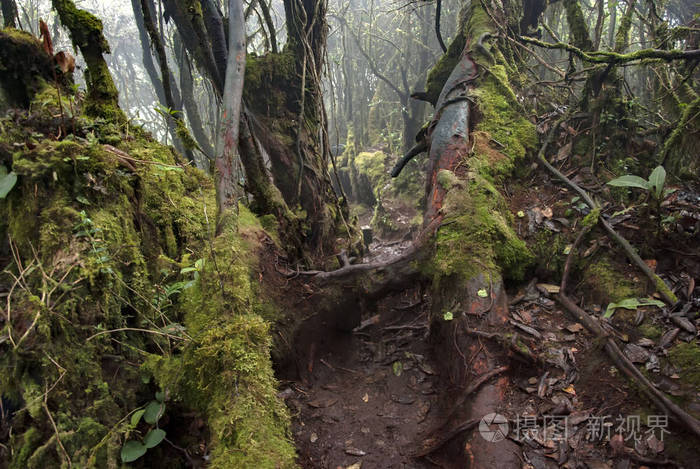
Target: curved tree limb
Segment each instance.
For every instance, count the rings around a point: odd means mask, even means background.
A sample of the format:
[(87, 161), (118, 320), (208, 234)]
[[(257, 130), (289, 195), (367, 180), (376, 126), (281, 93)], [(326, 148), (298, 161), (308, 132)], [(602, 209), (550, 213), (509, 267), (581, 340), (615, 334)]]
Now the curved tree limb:
[(423, 140), (411, 148), (400, 161), (398, 161), (394, 167), (391, 172), (391, 177), (395, 178), (398, 177), (402, 170), (408, 162), (416, 156), (428, 150), (427, 142)]
[(636, 60), (651, 59), (658, 59), (666, 61), (681, 60), (695, 60), (700, 59), (700, 49), (685, 50), (673, 49), (669, 50), (651, 49), (643, 49), (626, 54), (622, 54), (618, 52), (604, 51), (592, 51), (586, 52), (575, 46), (570, 44), (561, 42), (553, 43), (549, 43), (535, 38), (524, 36), (520, 36), (520, 40), (545, 48), (565, 50), (575, 55), (584, 61), (594, 63), (613, 63), (618, 64), (631, 62)]
[(441, 16), (442, 0), (436, 0), (435, 24), (435, 30), (437, 38), (443, 53), (447, 52), (447, 48), (443, 40), (441, 33), (441, 29), (440, 24), (441, 20)]

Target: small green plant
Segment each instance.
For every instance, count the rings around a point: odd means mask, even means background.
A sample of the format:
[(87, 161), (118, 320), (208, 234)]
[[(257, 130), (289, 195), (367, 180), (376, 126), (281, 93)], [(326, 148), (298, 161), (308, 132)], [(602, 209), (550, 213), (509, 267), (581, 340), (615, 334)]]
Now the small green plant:
[(95, 226), (93, 222), (84, 210), (79, 213), (80, 217), (80, 221), (74, 226), (75, 236), (79, 238), (86, 238), (89, 242), (91, 247), (90, 251), (96, 262), (100, 267), (100, 272), (104, 274), (112, 274), (113, 270), (107, 263), (111, 260), (111, 256), (108, 251), (103, 239), (99, 237), (102, 232), (101, 228)]
[(171, 297), (178, 294), (194, 285), (199, 278), (204, 266), (204, 259), (198, 259), (193, 266), (182, 268), (179, 273), (183, 275), (193, 273), (193, 278), (190, 280), (179, 281), (163, 286), (159, 286), (159, 290), (153, 300), (154, 307), (159, 310), (163, 310), (172, 305)]
[(608, 185), (616, 187), (625, 187), (640, 188), (646, 190), (655, 200), (660, 201), (667, 195), (673, 191), (671, 190), (664, 190), (666, 176), (666, 172), (663, 166), (657, 166), (652, 172), (647, 180), (635, 175), (624, 175), (607, 182)]
[(628, 298), (620, 301), (616, 303), (610, 303), (607, 307), (603, 318), (610, 318), (614, 315), (616, 308), (622, 308), (631, 310), (635, 310), (642, 306), (656, 306), (660, 308), (664, 307), (665, 305), (662, 301), (656, 300), (650, 298), (644, 299), (632, 298)]
[(138, 426), (142, 419), (148, 426), (148, 430), (143, 439), (144, 440), (131, 439), (126, 441), (123, 446), (121, 452), (121, 460), (126, 463), (135, 461), (144, 455), (149, 449), (159, 445), (165, 438), (167, 432), (157, 427), (158, 422), (165, 412), (165, 394), (163, 391), (155, 392), (155, 399), (150, 401), (145, 407), (135, 411), (132, 415), (129, 428), (133, 430)]
[(10, 191), (15, 185), (17, 180), (17, 175), (13, 171), (8, 173), (7, 169), (4, 165), (0, 165), (0, 199), (4, 199)]

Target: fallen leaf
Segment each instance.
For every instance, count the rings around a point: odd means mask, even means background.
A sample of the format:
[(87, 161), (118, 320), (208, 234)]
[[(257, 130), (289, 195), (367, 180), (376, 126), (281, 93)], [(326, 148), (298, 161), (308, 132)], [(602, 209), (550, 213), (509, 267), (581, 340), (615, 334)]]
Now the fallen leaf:
[(365, 393), (363, 397), (362, 396), (362, 400), (366, 403), (370, 400), (369, 399), (368, 393)]
[(318, 435), (314, 432), (315, 433), (311, 433), (310, 437), (310, 441), (311, 443), (315, 443), (318, 439)]
[(581, 332), (579, 331), (583, 330), (583, 326), (579, 323), (576, 323), (566, 326), (566, 328), (569, 332), (574, 333)]
[(560, 292), (560, 286), (558, 285), (549, 284), (545, 283), (539, 283), (535, 285), (538, 289), (544, 293), (549, 294), (555, 294)]
[(345, 453), (349, 455), (356, 456), (363, 456), (367, 454), (367, 453), (357, 448), (353, 447), (346, 447), (345, 449)]
[(561, 390), (571, 395), (576, 395), (576, 393), (575, 389), (573, 385), (570, 385), (566, 387)]
[(574, 142), (570, 142), (560, 148), (557, 154), (552, 161), (556, 162), (561, 161), (567, 158), (571, 153), (572, 147), (572, 143)]
[(650, 355), (648, 351), (644, 348), (638, 345), (632, 344), (627, 344), (624, 349), (625, 355), (629, 358), (632, 363), (644, 363), (648, 360)]
[(435, 375), (436, 373), (435, 371), (429, 364), (425, 363), (420, 363), (419, 365), (419, 369), (424, 373), (430, 375)]
[(362, 464), (361, 461), (358, 461), (358, 462), (347, 467), (346, 469), (361, 469)]
[(315, 400), (308, 402), (309, 407), (320, 408), (327, 408), (333, 406), (339, 400), (336, 398), (329, 398), (331, 399), (320, 400), (322, 399)]

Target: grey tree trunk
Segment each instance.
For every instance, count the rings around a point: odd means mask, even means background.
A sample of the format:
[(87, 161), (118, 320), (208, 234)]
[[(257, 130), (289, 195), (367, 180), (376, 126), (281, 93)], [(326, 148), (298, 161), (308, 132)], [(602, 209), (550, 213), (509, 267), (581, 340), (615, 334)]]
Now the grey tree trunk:
[(237, 203), (242, 194), (242, 188), (240, 183), (242, 175), (242, 168), (238, 151), (239, 129), (246, 58), (246, 39), (244, 13), (241, 0), (230, 0), (229, 5), (230, 16), (229, 21), (229, 40), (228, 57), (224, 85), (221, 126), (218, 132), (215, 165), (215, 172), (218, 212), (217, 231), (222, 229), (230, 210), (237, 212)]

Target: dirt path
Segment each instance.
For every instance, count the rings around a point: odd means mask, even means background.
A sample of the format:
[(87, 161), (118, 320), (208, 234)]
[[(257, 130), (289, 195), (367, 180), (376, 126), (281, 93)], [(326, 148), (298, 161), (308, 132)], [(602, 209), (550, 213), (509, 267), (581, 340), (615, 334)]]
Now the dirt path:
[(291, 384), (285, 392), (290, 395), (287, 402), (294, 415), (293, 429), (302, 467), (315, 468), (349, 467), (360, 462), (364, 468), (413, 468), (432, 467), (411, 457), (420, 438), (438, 423), (438, 379), (426, 339), (428, 318), (414, 291), (382, 301), (375, 314), (353, 333), (335, 331), (323, 323), (308, 324), (309, 329), (321, 332), (309, 343), (310, 351), (303, 380)]

